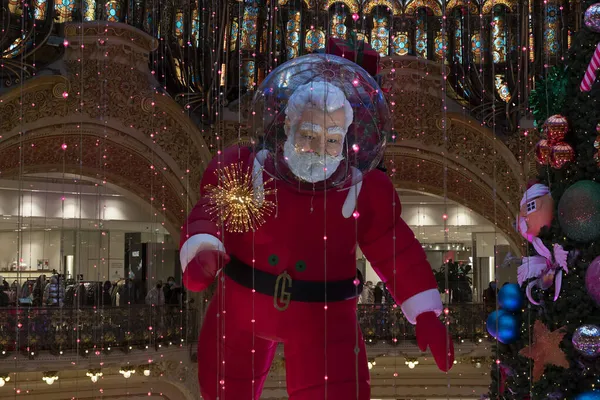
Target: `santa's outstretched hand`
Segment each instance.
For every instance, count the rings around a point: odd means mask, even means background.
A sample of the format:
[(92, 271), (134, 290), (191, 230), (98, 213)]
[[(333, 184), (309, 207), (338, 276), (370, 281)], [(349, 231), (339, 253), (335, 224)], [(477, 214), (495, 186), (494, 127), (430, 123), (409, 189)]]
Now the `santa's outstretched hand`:
[(210, 286), (214, 280), (221, 266), (226, 265), (230, 260), (229, 256), (224, 252), (217, 250), (202, 250), (196, 254), (183, 271), (183, 282), (186, 288), (193, 292), (199, 292), (204, 290)]
[(429, 347), (436, 363), (440, 370), (446, 372), (450, 370), (454, 362), (454, 349), (452, 340), (443, 322), (436, 316), (435, 312), (425, 312), (416, 317), (416, 329), (417, 343), (420, 350), (424, 352)]

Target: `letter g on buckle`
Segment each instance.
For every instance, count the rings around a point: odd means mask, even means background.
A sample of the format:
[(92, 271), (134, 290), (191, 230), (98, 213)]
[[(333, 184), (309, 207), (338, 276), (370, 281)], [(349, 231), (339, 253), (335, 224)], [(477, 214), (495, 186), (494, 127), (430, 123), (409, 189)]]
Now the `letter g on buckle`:
[(291, 293), (287, 290), (292, 287), (292, 277), (285, 271), (277, 277), (275, 284), (274, 295), (274, 307), (279, 311), (284, 311), (288, 308), (291, 301)]

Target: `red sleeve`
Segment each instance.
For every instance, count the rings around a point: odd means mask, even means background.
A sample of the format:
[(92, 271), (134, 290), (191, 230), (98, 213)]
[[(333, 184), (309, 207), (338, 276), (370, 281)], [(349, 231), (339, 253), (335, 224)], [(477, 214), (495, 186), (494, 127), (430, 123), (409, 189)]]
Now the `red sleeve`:
[(414, 324), (418, 315), (424, 312), (433, 311), (439, 315), (443, 308), (435, 277), (421, 245), (410, 228), (401, 217), (401, 204), (397, 193), (389, 177), (381, 171), (375, 170), (364, 175), (358, 199), (358, 245), (376, 272), (386, 284), (395, 301), (401, 306), (408, 320)]
[(250, 160), (251, 153), (249, 149), (236, 146), (223, 150), (221, 154), (214, 157), (204, 172), (200, 187), (200, 198), (189, 214), (182, 228), (180, 242), (180, 258), (182, 266), (184, 269), (197, 252), (203, 249), (218, 249), (224, 251), (224, 247), (221, 238), (222, 235), (213, 215), (210, 215), (207, 211), (207, 207), (208, 199), (205, 195), (207, 186), (212, 185), (218, 185), (218, 180), (217, 171), (227, 165), (242, 162), (246, 168)]

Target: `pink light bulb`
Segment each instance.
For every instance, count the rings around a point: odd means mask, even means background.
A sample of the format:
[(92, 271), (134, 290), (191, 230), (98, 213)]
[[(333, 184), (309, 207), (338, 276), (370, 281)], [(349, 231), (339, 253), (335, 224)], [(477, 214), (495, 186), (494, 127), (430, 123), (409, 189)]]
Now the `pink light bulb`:
[(355, 144), (352, 145), (352, 148), (354, 152), (358, 152), (360, 149), (359, 145), (355, 143)]
[(352, 215), (356, 220), (360, 215), (358, 211), (354, 211)]
[(63, 91), (62, 96), (64, 99), (68, 98), (68, 92), (64, 92)]
[(64, 150), (66, 150), (68, 146), (66, 145), (68, 144), (64, 143), (61, 145), (61, 149)]
[(352, 16), (353, 21), (355, 21), (355, 22), (360, 18), (358, 14), (356, 13), (355, 12)]

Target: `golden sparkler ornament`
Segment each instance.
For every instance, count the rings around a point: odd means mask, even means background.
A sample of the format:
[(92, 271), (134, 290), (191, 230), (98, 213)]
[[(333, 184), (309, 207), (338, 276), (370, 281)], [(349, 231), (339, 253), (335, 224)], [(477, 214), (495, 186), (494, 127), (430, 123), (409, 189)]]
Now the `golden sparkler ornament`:
[(267, 195), (275, 194), (275, 190), (267, 190), (266, 186), (272, 179), (262, 183), (262, 170), (255, 176), (250, 168), (244, 168), (243, 163), (235, 163), (214, 171), (218, 179), (218, 185), (207, 185), (206, 189), (207, 205), (207, 212), (224, 225), (227, 232), (242, 233), (255, 230), (265, 222), (265, 216), (270, 215), (274, 208), (274, 202), (266, 199)]

